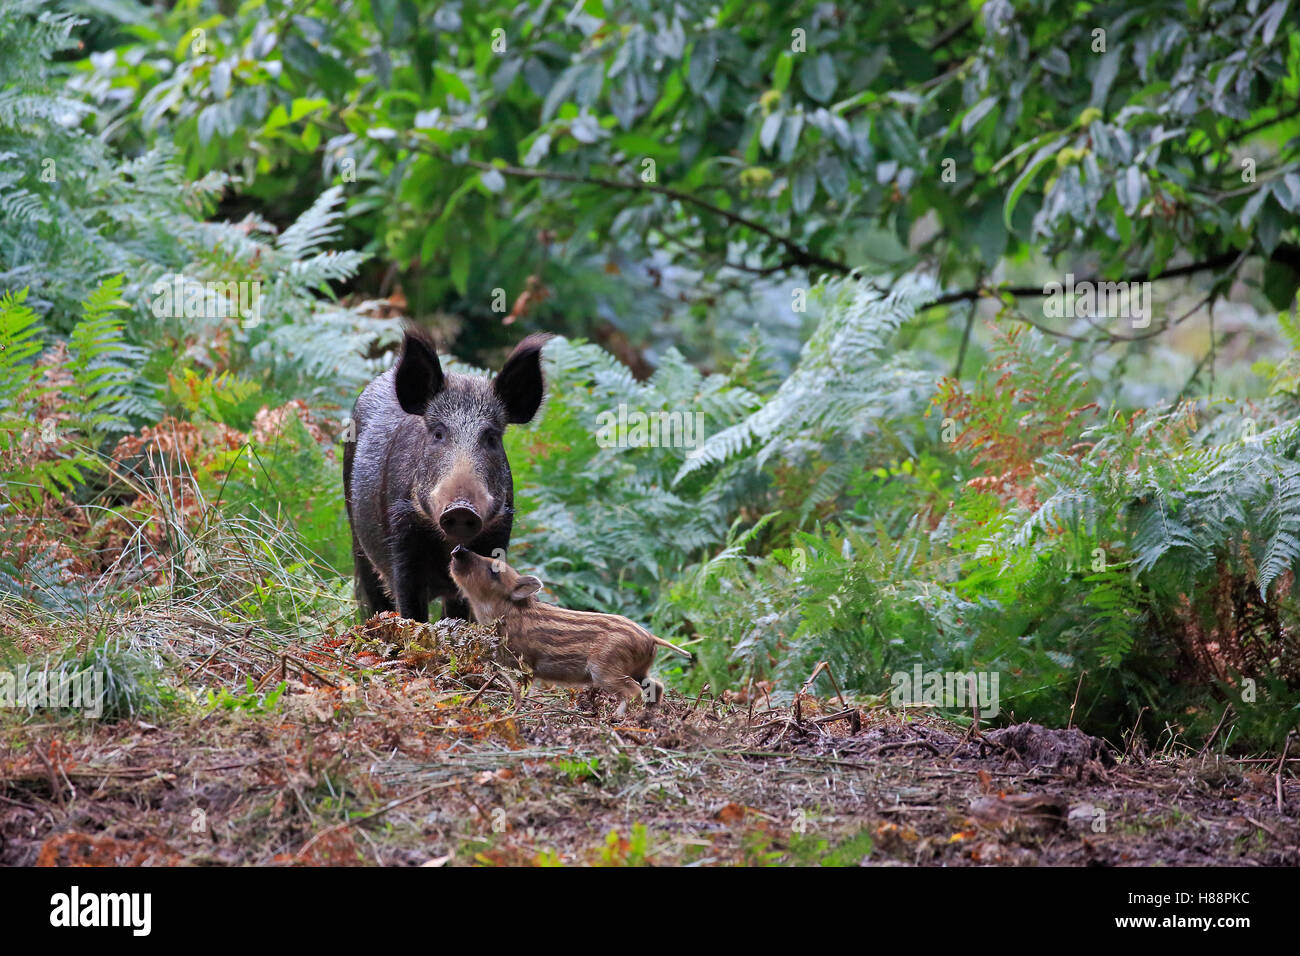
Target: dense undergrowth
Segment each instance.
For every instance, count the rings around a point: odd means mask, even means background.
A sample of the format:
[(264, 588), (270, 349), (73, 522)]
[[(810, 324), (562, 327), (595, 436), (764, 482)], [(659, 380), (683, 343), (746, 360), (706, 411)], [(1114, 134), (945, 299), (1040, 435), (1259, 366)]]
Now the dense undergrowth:
[[(704, 376), (672, 356), (644, 383), (596, 346), (555, 339), (546, 352), (551, 389), (543, 415), (508, 439), (519, 498), (514, 561), (542, 575), (557, 601), (630, 614), (674, 639), (693, 641), (699, 664), (673, 677), (679, 687), (719, 689), (768, 682), (780, 693), (796, 689), (822, 659), (847, 690), (884, 695), (899, 670), (998, 672), (1004, 714), (1114, 733), (1150, 714), (1177, 716), (1187, 734), (1207, 733), (1229, 700), (1239, 715), (1238, 732), (1253, 742), (1275, 742), (1286, 732), (1296, 700), (1294, 570), (1300, 554), (1300, 423), (1281, 367), (1274, 396), (1254, 407), (1178, 405), (1144, 412), (1099, 407), (1066, 352), (1018, 325), (1000, 335), (993, 362), (972, 384), (927, 375), (889, 345), (930, 285), (921, 279), (884, 293), (865, 280), (823, 286), (824, 316), (792, 376), (773, 389), (758, 348), (727, 375)], [(109, 628), (96, 640), (92, 622), (113, 608), (170, 613), (179, 605), (256, 629), (267, 640), (306, 638), (347, 618), (347, 530), (340, 497), (336, 445), (315, 423), (316, 410), (299, 401), (271, 409), (240, 368), (171, 380), (166, 419), (115, 437), (130, 417), (112, 410), (115, 384), (135, 380), (149, 353), (120, 345), (121, 325), (108, 318), (120, 286), (112, 281), (90, 300), (68, 343), (38, 363), (29, 345), (33, 314), (14, 295), (0, 309), (10, 422), (57, 421), (47, 442), (33, 429), (9, 425), (3, 567), (7, 607), (78, 617), (87, 640), (121, 654), (154, 650)], [(698, 448), (600, 447), (593, 422), (620, 403), (636, 411), (703, 410), (711, 433)]]
[[(799, 688), (822, 660), (847, 692), (887, 695), (895, 671), (997, 672), (1003, 715), (1117, 735), (1127, 728), (1204, 740), (1230, 704), (1236, 719), (1218, 746), (1278, 746), (1300, 707), (1300, 619), (1295, 582), (1300, 560), (1300, 332), (1282, 316), (1291, 351), (1258, 373), (1271, 383), (1258, 403), (1180, 401), (1139, 409), (1084, 374), (1077, 351), (1001, 315), (987, 360), (974, 377), (946, 378), (913, 334), (938, 285), (920, 269), (887, 286), (862, 277), (825, 280), (813, 291), (818, 319), (788, 376), (756, 334), (724, 371), (706, 374), (671, 350), (644, 381), (598, 344), (557, 337), (545, 350), (550, 393), (539, 421), (508, 433), (518, 507), (511, 560), (544, 578), (555, 601), (628, 614), (698, 652), (695, 665), (661, 664), (681, 691), (761, 686), (778, 698)], [(113, 675), (108, 716), (161, 710), (186, 697), (167, 665), (167, 629), (150, 621), (203, 621), (268, 648), (327, 634), (351, 619), (350, 562), (339, 465), (351, 398), (388, 361), (401, 324), (374, 302), (335, 299), (333, 282), (353, 276), (366, 256), (332, 249), (342, 233), (341, 191), (329, 188), (283, 231), (252, 214), (238, 222), (209, 222), (227, 178), (186, 182), (163, 147), (129, 159), (67, 120), (91, 108), (59, 87), (48, 57), (72, 46), (70, 17), (21, 15), (0, 28), (0, 154), (34, 168), (50, 157), (63, 177), (7, 190), (0, 205), (0, 617), (0, 668), (75, 669), (92, 660)], [(605, 447), (598, 418), (623, 406), (631, 412), (703, 415), (706, 438), (696, 447)], [(259, 316), (173, 315), (154, 306), (154, 281), (175, 275), (207, 297), (206, 281), (258, 283)], [(54, 619), (67, 639), (39, 648), (15, 640), (25, 621)]]

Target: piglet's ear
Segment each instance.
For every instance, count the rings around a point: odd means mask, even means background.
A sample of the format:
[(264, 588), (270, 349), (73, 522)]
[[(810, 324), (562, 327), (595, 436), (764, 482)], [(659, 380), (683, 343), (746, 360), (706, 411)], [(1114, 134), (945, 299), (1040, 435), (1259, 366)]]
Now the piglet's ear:
[(543, 587), (540, 578), (530, 575), (520, 577), (516, 583), (511, 595), (513, 601), (522, 601), (535, 594)]
[(539, 408), (544, 394), (544, 382), (541, 364), (542, 347), (551, 336), (543, 334), (533, 334), (520, 342), (506, 361), (493, 383), (494, 390), (505, 409), (508, 423), (521, 424), (531, 421)]
[(423, 416), (431, 399), (444, 388), (444, 377), (432, 338), (423, 330), (409, 326), (405, 331), (402, 351), (395, 371), (395, 388), (400, 407), (409, 414)]

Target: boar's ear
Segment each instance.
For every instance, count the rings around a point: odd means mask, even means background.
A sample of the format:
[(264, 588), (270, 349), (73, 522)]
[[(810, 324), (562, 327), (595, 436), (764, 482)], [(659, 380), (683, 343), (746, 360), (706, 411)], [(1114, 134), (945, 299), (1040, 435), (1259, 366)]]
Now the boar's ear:
[(544, 383), (541, 365), (541, 349), (550, 336), (543, 334), (533, 334), (521, 341), (504, 364), (493, 384), (494, 391), (505, 408), (507, 421), (512, 424), (522, 424), (531, 421), (540, 406), (543, 397)]
[(405, 331), (402, 350), (395, 372), (395, 390), (400, 405), (406, 413), (423, 416), (432, 397), (443, 389), (444, 377), (432, 339), (425, 331), (409, 326)]
[(531, 575), (527, 575), (519, 578), (514, 587), (511, 594), (512, 601), (522, 601), (535, 594), (542, 588), (542, 583), (540, 579)]

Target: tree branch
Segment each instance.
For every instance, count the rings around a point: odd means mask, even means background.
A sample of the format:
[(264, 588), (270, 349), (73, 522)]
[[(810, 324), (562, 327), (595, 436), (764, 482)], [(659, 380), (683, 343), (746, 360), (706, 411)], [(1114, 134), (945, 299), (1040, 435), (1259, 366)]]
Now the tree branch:
[[(1120, 279), (1106, 279), (1095, 277), (1085, 280), (1076, 280), (1076, 285), (1086, 281), (1093, 283), (1122, 281), (1129, 282), (1154, 281), (1175, 278), (1229, 265), (1241, 255), (1240, 251), (1235, 250), (1216, 255), (1202, 261), (1172, 268), (1153, 278), (1150, 271)], [(946, 293), (921, 307), (928, 308), (974, 300), (986, 294), (994, 295), (1009, 294), (1015, 298), (1044, 297), (1048, 294), (1039, 286), (1029, 286), (995, 287), (977, 286), (972, 288)]]
[[(814, 252), (787, 236), (783, 236), (757, 221), (718, 206), (694, 195), (666, 186), (571, 173), (521, 167), (508, 164), (499, 165), (469, 158), (456, 160), (429, 143), (407, 141), (406, 146), (454, 165), (461, 165), (482, 171), (495, 171), (502, 175), (518, 178), (589, 185), (621, 191), (648, 191), (686, 204), (721, 218), (730, 224), (747, 228), (774, 241), (788, 253), (771, 271), (776, 272), (786, 268), (815, 266), (845, 276), (853, 271), (849, 265)], [(352, 131), (318, 119), (318, 124), (337, 133), (356, 134)]]
[[(783, 262), (783, 267), (796, 266), (814, 266), (840, 274), (847, 274), (852, 271), (848, 265), (813, 252), (790, 238), (779, 234), (761, 223), (713, 204), (694, 195), (669, 187), (646, 183), (632, 182), (579, 174), (495, 164), (473, 159), (465, 159), (459, 163), (482, 171), (495, 171), (503, 175), (519, 178), (574, 183), (624, 191), (646, 191), (658, 194), (692, 206), (719, 217), (732, 224), (750, 229), (778, 243), (789, 253)], [(430, 153), (452, 162), (446, 155), (431, 149)]]
[[(499, 164), (468, 158), (457, 161), (430, 144), (413, 143), (414, 148), (450, 163), (521, 179), (572, 183), (628, 192), (650, 192), (680, 202), (717, 217), (732, 225), (744, 227), (772, 240), (788, 253), (776, 265), (759, 268), (728, 262), (723, 264), (758, 276), (767, 276), (794, 267), (816, 267), (841, 275), (851, 274), (854, 270), (848, 264), (822, 255), (757, 221), (686, 192), (668, 186), (573, 173)], [(1227, 250), (1200, 261), (1172, 267), (1154, 276), (1150, 270), (1120, 279), (1091, 278), (1080, 282), (1144, 282), (1168, 280), (1215, 269), (1235, 271), (1252, 250), (1248, 248), (1243, 250)], [(981, 283), (972, 288), (946, 293), (922, 306), (921, 310), (964, 302), (973, 302), (986, 294), (993, 296), (1009, 295), (1016, 298), (1043, 297), (1048, 294), (1039, 286), (989, 287)], [(1015, 317), (1047, 334), (1077, 342), (1118, 341), (1137, 341), (1153, 337), (1182, 321), (1186, 316), (1140, 335), (1124, 336), (1102, 330), (1104, 338), (1091, 339), (1048, 328), (1023, 316)], [(1269, 260), (1284, 262), (1300, 273), (1300, 246), (1280, 245), (1269, 256)]]
[(975, 17), (971, 15), (959, 21), (947, 30), (937, 36), (928, 46), (928, 52), (933, 53), (948, 43), (956, 37), (966, 32), (974, 23)]
[[(1086, 281), (1093, 283), (1161, 281), (1181, 277), (1203, 271), (1223, 268), (1245, 258), (1250, 249), (1225, 251), (1200, 261), (1171, 268), (1153, 276), (1150, 271), (1117, 279), (1109, 279), (1102, 277), (1092, 277), (1086, 280), (1076, 280), (1076, 285)], [(1040, 286), (1024, 286), (996, 287), (977, 286), (972, 288), (946, 293), (921, 307), (928, 308), (976, 299), (985, 294), (995, 295), (1008, 294), (1016, 298), (1043, 297), (1047, 295)], [(1285, 264), (1300, 272), (1300, 247), (1284, 244), (1278, 246), (1267, 259)]]
[[(1102, 334), (1097, 338), (1089, 338), (1049, 328), (1022, 315), (1012, 315), (1014, 319), (1031, 326), (1048, 335), (1080, 343), (1110, 343), (1143, 341), (1155, 337), (1180, 324), (1206, 304), (1213, 302), (1219, 282), (1235, 273), (1251, 252), (1253, 245), (1242, 250), (1224, 253), (1198, 263), (1193, 263), (1171, 269), (1154, 277), (1147, 273), (1120, 280), (1098, 279), (1080, 280), (1076, 285), (1086, 281), (1095, 284), (1103, 282), (1144, 282), (1176, 277), (1210, 269), (1222, 269), (1222, 274), (1215, 286), (1204, 298), (1178, 318), (1164, 322), (1148, 331), (1133, 335), (1123, 335), (1103, 329), (1083, 316), (1090, 326)], [(922, 310), (940, 305), (973, 300), (986, 292), (992, 295), (1008, 293), (1016, 297), (1044, 297), (1047, 293), (1036, 287), (987, 288), (979, 285), (974, 289), (947, 294), (921, 307)], [(1269, 258), (1286, 264), (1300, 272), (1300, 247), (1278, 246)]]

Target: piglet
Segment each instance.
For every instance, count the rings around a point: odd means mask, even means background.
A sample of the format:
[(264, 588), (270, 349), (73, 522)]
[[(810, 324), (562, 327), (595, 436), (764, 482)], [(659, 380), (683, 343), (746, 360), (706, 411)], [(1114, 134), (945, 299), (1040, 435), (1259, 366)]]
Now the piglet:
[(692, 654), (654, 635), (628, 618), (617, 615), (564, 609), (535, 599), (543, 583), (535, 576), (521, 575), (502, 560), (484, 557), (460, 545), (451, 552), (450, 576), (469, 604), (477, 622), (499, 621), (508, 647), (537, 678), (551, 684), (573, 687), (596, 687), (623, 698), (615, 716), (624, 716), (629, 700), (642, 695), (648, 704), (657, 704), (664, 692), (662, 683), (648, 676), (658, 646), (666, 647), (690, 659)]

